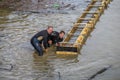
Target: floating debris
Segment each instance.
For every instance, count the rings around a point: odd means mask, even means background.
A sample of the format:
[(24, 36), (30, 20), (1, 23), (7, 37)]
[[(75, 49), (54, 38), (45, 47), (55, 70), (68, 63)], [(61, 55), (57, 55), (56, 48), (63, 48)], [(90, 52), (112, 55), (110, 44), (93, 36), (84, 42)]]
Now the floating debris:
[(94, 79), (97, 75), (101, 74), (110, 68), (112, 67), (110, 66), (103, 68), (91, 76), (88, 80), (90, 80)]

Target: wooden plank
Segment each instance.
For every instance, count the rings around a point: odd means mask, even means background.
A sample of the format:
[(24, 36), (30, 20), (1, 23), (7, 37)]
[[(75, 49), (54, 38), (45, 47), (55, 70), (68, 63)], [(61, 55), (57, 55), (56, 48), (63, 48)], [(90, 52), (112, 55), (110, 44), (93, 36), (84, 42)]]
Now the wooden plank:
[(100, 12), (96, 11), (84, 11), (83, 14), (100, 14)]
[(78, 26), (73, 26), (75, 27), (84, 29), (82, 28), (86, 27), (91, 27), (89, 28), (93, 27), (93, 24), (89, 23), (75, 23), (75, 25), (85, 25), (84, 27)]
[(79, 20), (83, 20), (84, 22), (84, 20), (89, 21), (90, 20), (94, 20), (96, 18), (79, 18)]
[[(80, 35), (77, 34), (71, 33), (70, 33), (67, 34), (73, 36), (75, 37)], [(82, 30), (81, 29), (81, 31), (82, 31)]]
[(80, 43), (72, 42), (60, 42), (60, 44), (64, 44), (75, 45), (82, 45)]
[(106, 7), (103, 5), (88, 5), (88, 7)]
[(77, 52), (73, 52), (61, 51), (56, 51), (56, 54), (61, 54), (72, 55), (77, 55), (79, 53)]

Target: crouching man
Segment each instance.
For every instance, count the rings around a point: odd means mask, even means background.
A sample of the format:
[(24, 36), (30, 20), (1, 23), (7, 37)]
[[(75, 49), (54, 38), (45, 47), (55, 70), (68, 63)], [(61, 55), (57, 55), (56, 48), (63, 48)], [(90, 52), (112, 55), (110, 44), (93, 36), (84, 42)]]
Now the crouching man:
[[(48, 28), (46, 30), (43, 30), (34, 35), (31, 39), (31, 43), (34, 48), (38, 53), (39, 56), (42, 56), (43, 55), (43, 47), (44, 47), (45, 51), (47, 51), (48, 46), (49, 47), (49, 44), (52, 44), (52, 41), (49, 39), (52, 32), (53, 32), (53, 27), (52, 26), (48, 26)], [(42, 46), (43, 45), (43, 46)]]
[(50, 36), (50, 40), (52, 40), (52, 44), (56, 44), (54, 45), (59, 46), (59, 42), (62, 42), (64, 37), (65, 33), (64, 31), (56, 32), (58, 31), (53, 31)]

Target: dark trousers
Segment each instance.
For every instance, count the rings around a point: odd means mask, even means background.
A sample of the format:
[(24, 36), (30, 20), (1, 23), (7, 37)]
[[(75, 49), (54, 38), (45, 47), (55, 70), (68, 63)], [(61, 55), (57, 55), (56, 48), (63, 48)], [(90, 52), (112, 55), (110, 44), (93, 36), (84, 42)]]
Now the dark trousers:
[(43, 51), (42, 47), (39, 42), (40, 41), (36, 39), (38, 38), (33, 38), (32, 37), (31, 42), (32, 45), (39, 54), (39, 56), (42, 56), (43, 55)]

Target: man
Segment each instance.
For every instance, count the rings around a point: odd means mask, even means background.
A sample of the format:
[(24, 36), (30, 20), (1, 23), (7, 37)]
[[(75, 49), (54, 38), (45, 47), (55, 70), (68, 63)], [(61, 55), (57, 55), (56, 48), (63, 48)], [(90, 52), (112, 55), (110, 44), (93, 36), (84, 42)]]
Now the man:
[(52, 40), (52, 44), (56, 44), (54, 45), (59, 46), (59, 42), (62, 42), (63, 40), (63, 36), (64, 38), (65, 32), (64, 31), (56, 32), (58, 31), (53, 31), (50, 36), (50, 40)]
[[(50, 41), (49, 40), (50, 34), (52, 33), (53, 29), (53, 27), (52, 26), (48, 26), (47, 30), (43, 30), (39, 32), (32, 37), (31, 42), (32, 45), (39, 54), (39, 56), (42, 56), (43, 54), (43, 48), (44, 46), (45, 51), (47, 51), (48, 46), (49, 48), (49, 44), (53, 43)], [(42, 48), (42, 44), (43, 46)]]

